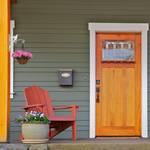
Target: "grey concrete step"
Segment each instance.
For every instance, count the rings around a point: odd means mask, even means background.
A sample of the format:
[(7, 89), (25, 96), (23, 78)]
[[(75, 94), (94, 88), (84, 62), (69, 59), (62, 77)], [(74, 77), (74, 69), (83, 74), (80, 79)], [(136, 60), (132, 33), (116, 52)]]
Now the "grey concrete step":
[(128, 140), (79, 140), (75, 142), (69, 141), (71, 140), (61, 141), (63, 140), (57, 141), (55, 140), (50, 142), (46, 144), (22, 144), (18, 143), (10, 144), (0, 144), (0, 150), (150, 150), (150, 139), (138, 139), (140, 140), (134, 139)]

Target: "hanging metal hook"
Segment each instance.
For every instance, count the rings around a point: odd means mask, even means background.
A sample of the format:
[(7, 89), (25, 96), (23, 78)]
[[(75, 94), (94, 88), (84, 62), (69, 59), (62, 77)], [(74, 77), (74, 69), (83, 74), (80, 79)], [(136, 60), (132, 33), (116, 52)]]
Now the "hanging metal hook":
[(14, 44), (17, 44), (19, 41), (21, 44), (21, 48), (24, 49), (25, 45), (25, 40), (24, 39), (20, 39), (19, 40), (18, 35), (17, 33), (14, 37), (13, 35), (13, 40)]
[(13, 42), (16, 43), (17, 43), (18, 38), (18, 34), (17, 34), (13, 36)]
[(21, 43), (21, 48), (24, 49), (25, 45), (25, 40), (23, 39), (19, 39), (16, 41)]

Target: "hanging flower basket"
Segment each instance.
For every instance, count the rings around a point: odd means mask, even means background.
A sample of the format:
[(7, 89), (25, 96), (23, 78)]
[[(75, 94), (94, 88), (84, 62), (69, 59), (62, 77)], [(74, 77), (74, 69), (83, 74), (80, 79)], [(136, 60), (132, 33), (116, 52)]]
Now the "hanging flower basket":
[(25, 51), (21, 50), (16, 50), (12, 55), (13, 58), (16, 59), (19, 64), (25, 64), (29, 61), (28, 60), (32, 58), (32, 53), (30, 52)]
[(20, 59), (16, 59), (19, 64), (27, 64), (27, 63), (29, 59), (25, 58), (18, 58)]

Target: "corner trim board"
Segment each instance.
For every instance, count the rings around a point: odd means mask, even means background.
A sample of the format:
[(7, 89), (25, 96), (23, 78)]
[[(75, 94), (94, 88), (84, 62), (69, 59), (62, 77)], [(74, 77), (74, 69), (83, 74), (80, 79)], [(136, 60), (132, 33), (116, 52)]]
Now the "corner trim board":
[(9, 0), (0, 0), (0, 38), (0, 141), (6, 142), (8, 141), (8, 137), (10, 112), (10, 99), (9, 95), (10, 89), (9, 91), (10, 86), (9, 79), (10, 78), (9, 73), (10, 66), (9, 65), (9, 60), (10, 56), (9, 49), (9, 31), (10, 27), (9, 23), (10, 19), (10, 5)]
[[(10, 98), (12, 99), (14, 96), (14, 58), (12, 57), (10, 57)], [(10, 53), (12, 54), (14, 51), (14, 43), (13, 39), (14, 35), (15, 22), (16, 21), (12, 20), (10, 22), (10, 44), (9, 42), (10, 46), (9, 44), (10, 48)]]

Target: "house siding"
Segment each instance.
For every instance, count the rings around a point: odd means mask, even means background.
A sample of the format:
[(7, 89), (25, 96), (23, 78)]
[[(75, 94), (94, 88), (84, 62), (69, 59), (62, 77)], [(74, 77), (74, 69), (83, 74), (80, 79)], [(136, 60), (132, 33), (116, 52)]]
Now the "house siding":
[[(26, 40), (25, 48), (33, 53), (33, 57), (28, 64), (24, 65), (15, 64), (15, 76), (14, 89), (16, 93), (15, 97), (11, 101), (11, 112), (10, 135), (10, 141), (14, 141), (18, 140), (18, 136), (20, 131), (20, 127), (14, 120), (18, 113), (22, 113), (25, 102), (23, 94), (23, 91), (25, 87), (33, 85), (38, 85), (48, 90), (53, 100), (53, 105), (66, 105), (75, 104), (80, 106), (77, 118), (77, 138), (89, 138), (89, 41), (88, 22), (95, 22), (134, 23), (150, 23), (150, 12), (149, 8), (150, 4), (150, 0), (128, 0), (124, 1), (116, 0), (77, 0), (79, 1), (67, 0), (17, 0), (17, 4), (12, 4), (12, 19), (16, 20), (16, 24), (15, 33), (19, 34), (19, 37)], [(60, 87), (58, 82), (57, 71), (62, 68), (70, 68), (74, 70), (74, 80), (73, 87)], [(69, 129), (60, 134), (57, 138), (71, 138), (71, 129)], [(148, 90), (149, 92), (149, 85)]]

